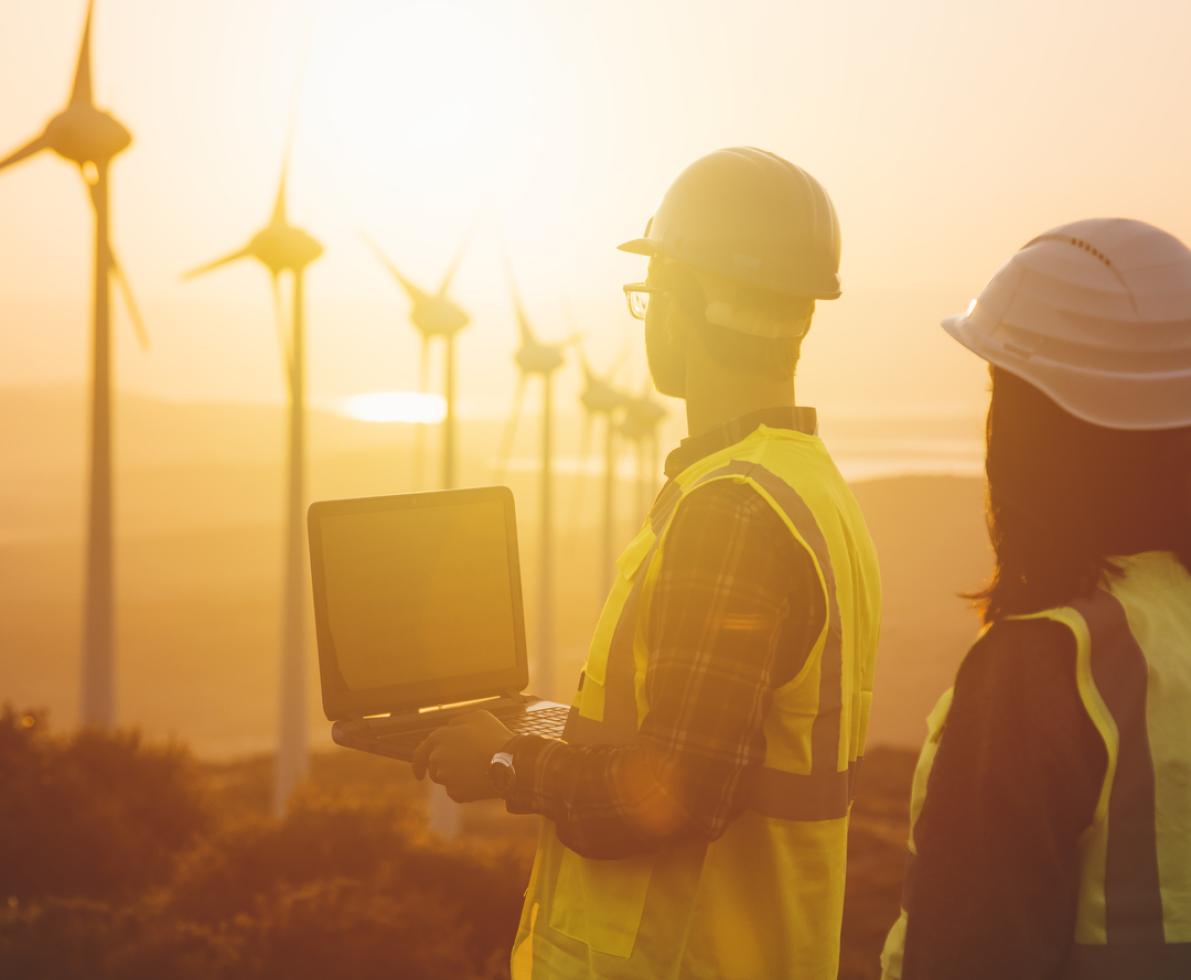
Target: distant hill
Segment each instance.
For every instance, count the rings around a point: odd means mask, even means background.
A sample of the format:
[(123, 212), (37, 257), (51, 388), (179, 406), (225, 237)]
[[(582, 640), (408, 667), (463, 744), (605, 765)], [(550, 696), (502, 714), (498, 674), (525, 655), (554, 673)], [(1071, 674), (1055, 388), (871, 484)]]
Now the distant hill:
[[(225, 755), (272, 745), (276, 707), (283, 415), (280, 406), (179, 404), (123, 395), (119, 401), (117, 495), (118, 717), (159, 734), (176, 733), (204, 753)], [(5, 446), (0, 491), (0, 698), (50, 709), (61, 726), (76, 719), (84, 511), (82, 391), (64, 389), (0, 390), (0, 445)], [(862, 481), (855, 489), (877, 544), (884, 578), (885, 616), (870, 741), (910, 747), (920, 742), (928, 709), (950, 680), (976, 629), (976, 619), (957, 593), (977, 587), (989, 568), (980, 480), (945, 476), (915, 476)], [(410, 490), (413, 439), (408, 427), (375, 426), (316, 411), (312, 417), (311, 498), (349, 496)], [(568, 697), (599, 607), (596, 527), (599, 497), (595, 479), (559, 476), (558, 551), (568, 557), (556, 587), (559, 690), (547, 693)], [(527, 611), (531, 623), (536, 603), (536, 480), (534, 472), (515, 472), (510, 477), (517, 499)], [(488, 483), (499, 423), (467, 423), (462, 471), (464, 482)], [(626, 539), (636, 522), (634, 488), (625, 483), (620, 492), (621, 536)], [(312, 655), (310, 676), (312, 730), (325, 740)]]

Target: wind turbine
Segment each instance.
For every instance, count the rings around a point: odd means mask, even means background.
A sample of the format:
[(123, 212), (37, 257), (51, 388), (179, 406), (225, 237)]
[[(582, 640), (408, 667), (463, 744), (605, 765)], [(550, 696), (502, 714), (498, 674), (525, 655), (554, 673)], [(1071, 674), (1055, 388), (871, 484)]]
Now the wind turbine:
[(665, 408), (651, 396), (651, 384), (647, 380), (640, 394), (629, 398), (624, 405), (625, 415), (620, 427), (621, 433), (634, 444), (636, 451), (637, 512), (643, 520), (648, 512), (651, 488), (655, 481), (659, 452), (659, 426), (668, 414)]
[(602, 419), (604, 430), (603, 489), (603, 513), (601, 579), (602, 595), (606, 595), (611, 586), (611, 573), (614, 561), (616, 446), (617, 418), (628, 403), (629, 397), (611, 384), (611, 377), (597, 375), (581, 350), (580, 363), (585, 383), (579, 397), (584, 411), (580, 458), (582, 464), (586, 464), (593, 421)]
[[(267, 225), (241, 248), (184, 274), (189, 279), (248, 257), (263, 264), (271, 276), (284, 373), (289, 393), (287, 518), (283, 570), (284, 588), (281, 653), (280, 722), (274, 802), (274, 812), (282, 813), (292, 791), (304, 773), (307, 762), (306, 699), (306, 652), (307, 648), (304, 528), (305, 488), (305, 424), (306, 396), (304, 279), (307, 267), (324, 253), (322, 245), (306, 231), (290, 223), (287, 213), (287, 182), (290, 142), (288, 136), (281, 175), (272, 214)], [(292, 275), (292, 322), (288, 333), (285, 329), (280, 277), (285, 271)]]
[(540, 489), (539, 578), (538, 606), (539, 618), (537, 643), (539, 668), (535, 682), (549, 697), (554, 688), (552, 648), (553, 634), (553, 375), (564, 364), (566, 348), (578, 340), (577, 335), (556, 343), (547, 343), (537, 339), (510, 269), (508, 275), (521, 342), (515, 357), (519, 372), (513, 409), (503, 436), (499, 455), (501, 475), (507, 465), (524, 399), (525, 388), (530, 377), (540, 377), (542, 382), (541, 477)]
[[(446, 413), (443, 421), (442, 462), (442, 488), (453, 488), (456, 482), (455, 371), (455, 336), (470, 323), (470, 316), (450, 298), (448, 291), (468, 245), (469, 235), (464, 241), (447, 270), (437, 292), (429, 293), (411, 281), (393, 264), (373, 240), (366, 237), (366, 241), (406, 294), (411, 304), (410, 320), (421, 335), (419, 390), (425, 394), (428, 386), (430, 344), (435, 337), (442, 337), (444, 344), (444, 394)], [(419, 426), (416, 433), (415, 464), (415, 483), (420, 489), (423, 480), (424, 428)]]
[(95, 218), (95, 234), (90, 455), (90, 486), (86, 556), (81, 719), (84, 726), (109, 727), (114, 723), (114, 690), (112, 498), (110, 280), (115, 275), (142, 348), (150, 344), (127, 280), (110, 244), (108, 171), (112, 160), (132, 143), (131, 133), (116, 119), (93, 103), (90, 48), (93, 0), (88, 5), (73, 85), (67, 106), (50, 120), (42, 133), (0, 161), (0, 171), (48, 148), (79, 167), (90, 192)]

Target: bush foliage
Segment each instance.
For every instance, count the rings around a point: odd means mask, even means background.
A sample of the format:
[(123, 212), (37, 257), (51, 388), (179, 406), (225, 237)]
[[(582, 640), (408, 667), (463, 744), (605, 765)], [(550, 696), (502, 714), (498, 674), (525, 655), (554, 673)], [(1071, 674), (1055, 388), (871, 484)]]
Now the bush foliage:
[[(147, 746), (134, 734), (53, 736), (42, 715), (4, 709), (0, 718), (0, 945), (0, 976), (62, 980), (199, 980), (287, 978), (483, 978), (507, 975), (507, 951), (516, 923), (527, 867), (525, 850), (470, 845), (448, 848), (418, 836), (411, 802), (390, 795), (304, 788), (283, 820), (273, 820), (249, 801), (267, 798), (267, 792), (247, 791), (242, 781), (214, 779), (181, 748)], [(257, 767), (253, 778), (267, 782), (268, 767)]]
[[(271, 819), (268, 810), (269, 760), (199, 765), (182, 747), (145, 745), (135, 734), (84, 732), (64, 738), (48, 732), (44, 715), (0, 711), (0, 976), (42, 980), (310, 980), (341, 976), (365, 980), (505, 977), (533, 842), (526, 835), (463, 839), (448, 846), (424, 836), (420, 795), (401, 768), (361, 753), (339, 752), (315, 759), (313, 777), (295, 798), (283, 820)], [(897, 910), (904, 850), (906, 798), (914, 758), (906, 753), (870, 753), (853, 819), (840, 980), (866, 980), (877, 975), (877, 953)]]

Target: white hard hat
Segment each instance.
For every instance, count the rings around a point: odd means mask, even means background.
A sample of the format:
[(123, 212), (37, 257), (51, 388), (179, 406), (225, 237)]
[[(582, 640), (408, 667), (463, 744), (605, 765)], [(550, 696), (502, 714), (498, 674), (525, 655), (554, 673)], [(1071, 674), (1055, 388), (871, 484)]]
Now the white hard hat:
[(1072, 415), (1107, 428), (1138, 430), (1168, 429), (1191, 425), (1191, 251), (1175, 237), (1149, 224), (1129, 219), (1092, 219), (1061, 226), (1031, 240), (1002, 267), (964, 313), (942, 321), (948, 333), (982, 358), (1032, 383)]

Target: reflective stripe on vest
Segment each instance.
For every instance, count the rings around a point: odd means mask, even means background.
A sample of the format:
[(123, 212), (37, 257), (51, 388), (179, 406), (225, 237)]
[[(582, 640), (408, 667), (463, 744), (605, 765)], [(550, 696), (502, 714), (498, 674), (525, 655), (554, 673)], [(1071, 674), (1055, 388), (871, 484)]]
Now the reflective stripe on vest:
[(1098, 815), (1097, 823), (1108, 827), (1103, 875), (1104, 940), (1109, 944), (1162, 944), (1164, 940), (1156, 838), (1155, 778), (1146, 722), (1147, 665), (1145, 656), (1131, 633), (1124, 608), (1111, 592), (1099, 591), (1094, 598), (1071, 604), (1086, 624), (1087, 639), (1077, 638), (1090, 647), (1089, 665), (1096, 692), (1080, 691), (1086, 705), (1089, 698), (1098, 698), (1110, 714), (1113, 724), (1111, 729), (1099, 718), (1093, 717), (1102, 736), (1117, 743), (1109, 753), (1109, 768), (1103, 785), (1107, 793), (1107, 814)]
[(740, 443), (693, 465), (663, 488), (642, 531), (626, 548), (596, 633), (564, 737), (570, 742), (589, 744), (628, 744), (647, 712), (645, 627), (671, 521), (683, 496), (715, 480), (729, 480), (752, 486), (811, 557), (826, 606), (825, 625), (798, 676), (776, 689), (766, 717), (766, 760), (744, 774), (739, 792), (746, 808), (718, 841), (681, 840), (655, 853), (619, 859), (587, 860), (562, 845), (549, 821), (544, 824), (512, 960), (513, 977), (802, 977), (826, 980), (836, 977), (849, 811), (867, 720), (879, 603), (876, 557), (854, 501), (818, 438), (762, 427)]
[[(1191, 977), (1191, 578), (1170, 553), (1150, 552), (1117, 560), (1125, 574), (1085, 600), (1017, 619), (1047, 619), (1068, 627), (1076, 643), (1076, 679), (1081, 702), (1104, 742), (1108, 764), (1092, 823), (1081, 839), (1081, 881), (1072, 946), (1064, 976), (1070, 980), (1099, 980), (1118, 977), (1168, 979)], [(913, 913), (913, 855), (916, 850), (912, 832), (902, 914), (887, 940), (883, 957), (884, 977), (899, 978), (907, 924)], [(943, 703), (930, 720), (931, 731), (915, 776), (912, 825), (921, 809), (934, 752), (948, 712)]]

